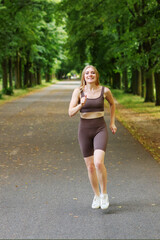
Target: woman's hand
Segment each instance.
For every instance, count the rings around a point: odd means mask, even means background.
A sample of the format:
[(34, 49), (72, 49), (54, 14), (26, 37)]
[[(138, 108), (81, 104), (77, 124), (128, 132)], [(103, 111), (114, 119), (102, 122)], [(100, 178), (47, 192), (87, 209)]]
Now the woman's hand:
[(84, 106), (86, 102), (87, 98), (87, 95), (85, 95), (85, 96), (81, 98), (81, 105)]
[(115, 124), (110, 124), (110, 128), (113, 134), (115, 134), (117, 130), (117, 126), (116, 128)]

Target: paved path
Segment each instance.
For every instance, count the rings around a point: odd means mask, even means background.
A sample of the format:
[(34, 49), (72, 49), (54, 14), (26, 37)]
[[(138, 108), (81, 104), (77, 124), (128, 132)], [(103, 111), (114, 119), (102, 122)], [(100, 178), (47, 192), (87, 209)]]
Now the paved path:
[[(36, 93), (4, 105), (0, 107), (0, 226), (0, 238), (9, 239), (107, 239), (160, 239), (160, 166), (128, 132), (121, 124), (117, 122), (118, 131), (115, 137), (109, 132), (109, 142), (106, 157), (106, 164), (108, 171), (108, 190), (110, 201), (110, 206), (107, 212), (100, 210), (92, 210), (90, 206), (92, 201), (93, 195), (88, 179), (86, 169), (80, 151), (77, 140), (77, 132), (79, 117), (78, 115), (73, 118), (68, 118), (68, 106), (72, 91), (79, 82), (61, 82)], [(109, 121), (108, 115), (106, 116), (107, 124)]]

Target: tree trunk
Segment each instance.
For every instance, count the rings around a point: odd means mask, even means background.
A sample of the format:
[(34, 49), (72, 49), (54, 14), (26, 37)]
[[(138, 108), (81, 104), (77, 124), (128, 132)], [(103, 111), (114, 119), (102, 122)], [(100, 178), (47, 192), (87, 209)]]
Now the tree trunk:
[(30, 82), (31, 86), (35, 86), (36, 85), (36, 81), (35, 74), (36, 73), (30, 72), (30, 77), (31, 81)]
[(147, 71), (145, 73), (146, 91), (145, 102), (154, 102), (154, 88), (153, 79), (153, 75), (151, 70)]
[(113, 89), (120, 89), (120, 84), (121, 86), (120, 82), (121, 84), (121, 78), (120, 73), (116, 72), (118, 73), (114, 73), (113, 76), (112, 81), (113, 79), (112, 84)]
[(19, 87), (22, 88), (22, 59), (20, 56), (19, 61)]
[(113, 78), (111, 77), (109, 77), (109, 86), (113, 87)]
[(29, 63), (28, 60), (24, 66), (24, 87), (27, 87), (28, 86), (29, 78)]
[(160, 106), (160, 73), (155, 73), (155, 80), (156, 94), (156, 101), (155, 105), (158, 106)]
[(9, 87), (12, 88), (13, 87), (12, 78), (13, 77), (12, 74), (12, 60), (10, 56), (8, 64), (9, 72)]
[(7, 69), (7, 58), (4, 58), (2, 62), (2, 76), (3, 82), (2, 83), (2, 87), (4, 91), (7, 90), (8, 84)]
[(138, 75), (137, 88), (137, 95), (141, 96), (142, 84), (142, 78), (141, 69), (138, 70)]
[(53, 78), (53, 74), (50, 74), (50, 82), (51, 82)]
[(122, 74), (122, 80), (124, 87), (124, 91), (127, 92), (128, 92), (128, 82), (127, 69), (125, 69)]
[(17, 89), (21, 88), (21, 84), (22, 86), (21, 81), (21, 71), (20, 73), (21, 69), (21, 66), (20, 68), (21, 62), (20, 57), (18, 51), (17, 53), (15, 65), (15, 88)]
[(50, 80), (50, 78), (49, 73), (46, 73), (46, 77), (44, 78), (46, 78), (46, 82), (49, 82)]
[(37, 68), (37, 84), (40, 85), (41, 83), (41, 72), (40, 68)]
[(144, 99), (145, 95), (145, 80), (144, 71), (145, 70), (141, 69), (141, 74), (142, 84), (141, 88), (142, 86), (141, 93), (141, 97), (143, 97)]
[(36, 72), (34, 73), (35, 85), (37, 85), (37, 76)]
[[(32, 74), (29, 70), (29, 78), (28, 85), (26, 86), (31, 87), (32, 85)], [(29, 68), (30, 68), (30, 67), (29, 66)]]
[(137, 84), (138, 74), (138, 70), (137, 69), (133, 69), (132, 71), (131, 84), (131, 90), (133, 94), (137, 94)]
[(141, 70), (134, 69), (132, 72), (131, 85), (131, 89), (133, 94), (141, 96), (139, 95), (141, 95), (142, 87), (142, 77)]
[(50, 71), (49, 64), (46, 69), (46, 73), (45, 76), (46, 82), (49, 82), (50, 80)]

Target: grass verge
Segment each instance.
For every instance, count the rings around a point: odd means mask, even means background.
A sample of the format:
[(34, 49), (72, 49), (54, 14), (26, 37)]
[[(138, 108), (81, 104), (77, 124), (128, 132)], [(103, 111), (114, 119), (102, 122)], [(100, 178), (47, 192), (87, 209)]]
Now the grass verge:
[(152, 155), (160, 164), (160, 130), (159, 126), (160, 120), (160, 106), (155, 106), (155, 103), (145, 103), (143, 98), (140, 97), (135, 95), (130, 94), (126, 94), (121, 90), (117, 90), (113, 89), (111, 90), (113, 94), (113, 95), (116, 100), (116, 118), (127, 128), (134, 138), (138, 140)]

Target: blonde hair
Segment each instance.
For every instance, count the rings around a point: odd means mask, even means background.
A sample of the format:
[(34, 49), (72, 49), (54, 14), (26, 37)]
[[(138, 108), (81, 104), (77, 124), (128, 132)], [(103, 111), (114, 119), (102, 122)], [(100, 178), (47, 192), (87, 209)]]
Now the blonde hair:
[(93, 68), (95, 72), (96, 76), (96, 83), (94, 84), (99, 85), (99, 74), (97, 70), (94, 66), (90, 65), (87, 65), (83, 70), (81, 76), (81, 80), (80, 91), (84, 91), (83, 90), (86, 84), (85, 80), (85, 76), (84, 78), (86, 70), (89, 68)]

